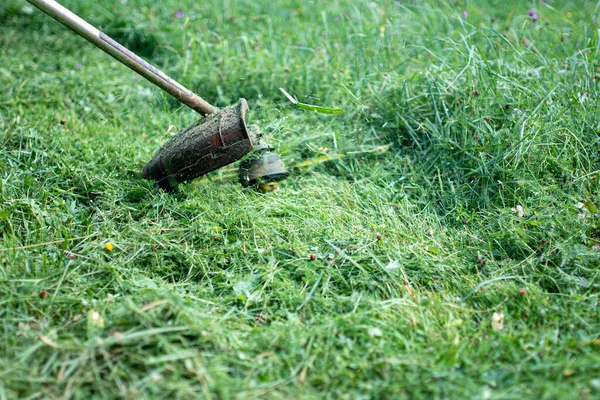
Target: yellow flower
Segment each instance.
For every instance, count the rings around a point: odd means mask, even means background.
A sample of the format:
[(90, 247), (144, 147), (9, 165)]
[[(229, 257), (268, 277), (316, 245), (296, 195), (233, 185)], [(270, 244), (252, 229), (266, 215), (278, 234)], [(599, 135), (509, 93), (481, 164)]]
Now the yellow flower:
[(275, 190), (278, 188), (278, 182), (275, 181), (269, 182), (259, 184), (258, 186), (258, 190), (263, 193), (276, 191)]
[(110, 243), (106, 243), (104, 247), (105, 250), (111, 252), (113, 251), (114, 246)]
[(567, 12), (567, 16), (568, 18), (572, 18), (572, 13), (571, 12)]

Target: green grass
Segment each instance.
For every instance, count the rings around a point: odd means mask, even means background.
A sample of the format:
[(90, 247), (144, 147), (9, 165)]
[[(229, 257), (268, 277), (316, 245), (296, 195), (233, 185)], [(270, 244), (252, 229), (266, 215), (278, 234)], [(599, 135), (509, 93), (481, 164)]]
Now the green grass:
[[(35, 9), (28, 11), (24, 0), (7, 0), (0, 7), (0, 277), (0, 398), (415, 398), (598, 398), (600, 394), (600, 221), (597, 209), (600, 205), (600, 3), (591, 0), (519, 1), (407, 1), (403, 2), (195, 1), (106, 0), (62, 2), (215, 104), (223, 107), (245, 96), (251, 107), (250, 121), (260, 125), (294, 172), (277, 193), (263, 194), (241, 188), (227, 170), (183, 186), (179, 194), (164, 193), (140, 177), (143, 166), (169, 137), (199, 117)], [(342, 115), (329, 116), (295, 109), (279, 90), (281, 86), (304, 103), (345, 109)], [(492, 330), (493, 313), (505, 314), (505, 329)], [(542, 18), (533, 23), (526, 12), (533, 7)], [(311, 163), (330, 155), (335, 161)]]

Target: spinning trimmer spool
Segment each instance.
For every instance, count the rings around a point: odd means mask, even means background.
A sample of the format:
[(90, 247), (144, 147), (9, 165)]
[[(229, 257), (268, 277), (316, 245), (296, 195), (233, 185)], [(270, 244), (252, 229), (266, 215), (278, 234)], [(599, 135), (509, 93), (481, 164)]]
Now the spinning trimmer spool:
[(185, 182), (227, 165), (243, 157), (252, 150), (252, 154), (240, 165), (240, 182), (245, 186), (257, 186), (261, 189), (271, 190), (277, 186), (277, 181), (284, 179), (289, 175), (278, 154), (269, 152), (271, 148), (260, 140), (263, 135), (256, 125), (247, 126), (245, 121), (248, 111), (246, 99), (240, 99), (236, 104), (220, 109), (216, 108), (88, 23), (55, 1), (51, 0), (26, 0), (98, 47), (131, 69), (205, 117), (183, 131), (166, 143), (145, 167), (143, 173), (144, 178), (156, 181), (160, 187), (169, 190), (175, 189), (179, 183)]
[(245, 160), (240, 164), (239, 173), (240, 183), (244, 186), (257, 186), (262, 192), (275, 190), (278, 186), (278, 182), (288, 177), (289, 173), (280, 158), (279, 154), (271, 152), (272, 148), (270, 145), (261, 142), (255, 148), (253, 157)]

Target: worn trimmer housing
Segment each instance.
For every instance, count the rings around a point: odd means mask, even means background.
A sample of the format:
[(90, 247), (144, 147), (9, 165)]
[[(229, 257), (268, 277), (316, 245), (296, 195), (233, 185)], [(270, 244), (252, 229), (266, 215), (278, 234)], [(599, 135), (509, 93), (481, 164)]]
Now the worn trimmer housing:
[(179, 183), (188, 181), (229, 164), (241, 158), (253, 148), (253, 143), (258, 140), (257, 131), (247, 128), (245, 120), (248, 110), (246, 99), (240, 99), (236, 104), (221, 109), (216, 113), (209, 115), (183, 131), (166, 143), (144, 168), (144, 178), (157, 181), (160, 186), (166, 189), (175, 189)]
[[(260, 130), (254, 126), (247, 127), (245, 120), (248, 112), (248, 106), (245, 99), (240, 99), (235, 105), (219, 109), (211, 105), (176, 81), (64, 7), (54, 0), (26, 0), (81, 36), (157, 86), (197, 112), (205, 117), (166, 143), (145, 167), (143, 174), (146, 179), (155, 180), (164, 189), (175, 189), (179, 183), (190, 180), (227, 165), (241, 158), (253, 149), (253, 143), (257, 141), (261, 135)], [(251, 168), (251, 172), (256, 169), (262, 171), (265, 179), (274, 176), (273, 171), (255, 163), (257, 168)]]

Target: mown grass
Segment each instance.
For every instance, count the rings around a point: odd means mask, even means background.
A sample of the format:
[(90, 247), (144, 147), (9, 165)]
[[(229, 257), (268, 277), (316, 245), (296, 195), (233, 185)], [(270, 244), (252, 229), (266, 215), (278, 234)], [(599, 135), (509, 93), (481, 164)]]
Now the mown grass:
[[(600, 394), (599, 243), (598, 190), (600, 115), (599, 3), (595, 1), (339, 2), (328, 3), (241, 1), (63, 1), (67, 5), (220, 107), (244, 97), (250, 101), (252, 122), (260, 124), (291, 167), (332, 155), (337, 160), (298, 167), (277, 193), (263, 194), (241, 188), (225, 171), (186, 185), (176, 194), (163, 193), (141, 178), (141, 169), (166, 139), (198, 117), (37, 11), (26, 9), (24, 1), (9, 0), (0, 4), (0, 206), (0, 398), (194, 398), (319, 398), (594, 398)], [(345, 114), (333, 117), (296, 111), (278, 91), (281, 86), (306, 103), (343, 107)], [(492, 330), (493, 312), (505, 314), (505, 329)], [(527, 9), (535, 9), (541, 19), (532, 22)]]

